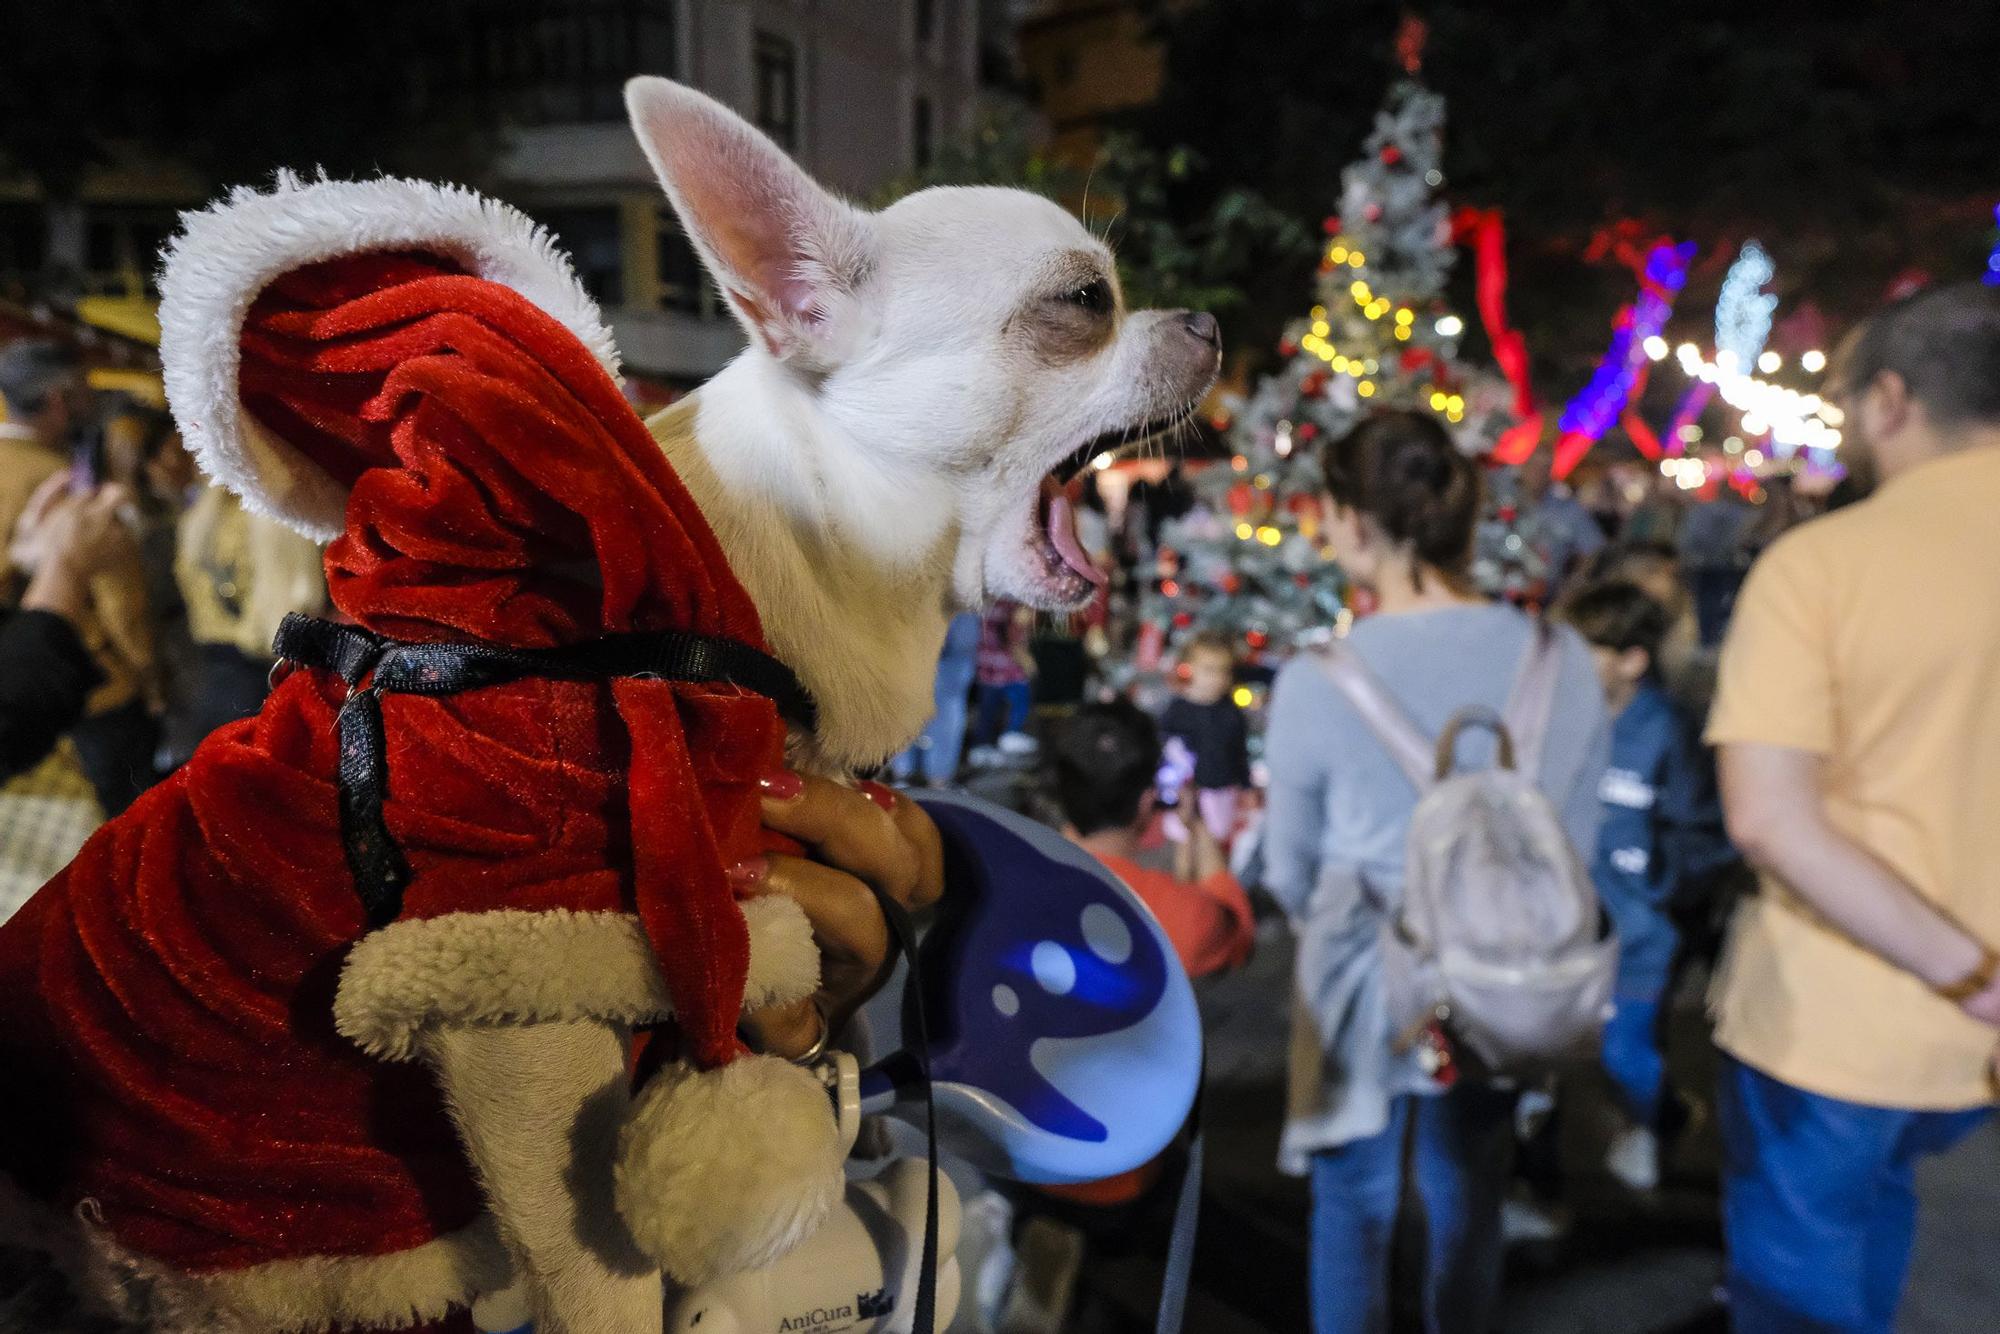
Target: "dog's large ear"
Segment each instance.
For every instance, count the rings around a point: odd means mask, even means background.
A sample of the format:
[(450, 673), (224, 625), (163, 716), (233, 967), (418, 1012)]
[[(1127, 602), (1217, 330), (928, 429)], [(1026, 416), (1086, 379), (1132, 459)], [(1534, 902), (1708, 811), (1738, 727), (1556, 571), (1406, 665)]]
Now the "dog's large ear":
[(716, 100), (663, 77), (638, 77), (626, 84), (626, 101), (636, 135), (697, 250), (745, 327), (773, 356), (824, 370), (845, 361), (867, 336), (871, 322), (857, 294), (872, 260), (873, 236), (867, 215), (822, 189), (761, 132)]

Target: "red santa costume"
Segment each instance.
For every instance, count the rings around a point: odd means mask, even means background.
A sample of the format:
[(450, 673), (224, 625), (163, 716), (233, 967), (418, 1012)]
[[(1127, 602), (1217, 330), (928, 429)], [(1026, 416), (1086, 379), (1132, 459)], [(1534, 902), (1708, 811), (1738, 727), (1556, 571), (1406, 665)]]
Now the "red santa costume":
[[(642, 1088), (623, 1137), (618, 1203), (634, 1236), (668, 1251), (691, 1220), (737, 1239), (720, 1261), (757, 1263), (807, 1231), (840, 1189), (834, 1125), (770, 1111), (825, 1103), (808, 1072), (740, 1050), (734, 1027), (744, 1007), (803, 997), (817, 987), (817, 955), (804, 917), (788, 899), (735, 900), (724, 870), (760, 847), (758, 779), (782, 764), (785, 725), (771, 699), (725, 680), (523, 675), (450, 694), (372, 692), (363, 662), (354, 687), (330, 670), (295, 670), (254, 718), (217, 732), (179, 772), (110, 824), (0, 932), (0, 1065), (11, 1087), (0, 1121), (10, 1231), (71, 1224), (75, 1275), (172, 1327), (277, 1330), (464, 1327), (464, 1305), (509, 1283), (509, 1257), (431, 1072), (416, 1058), (431, 1027), (595, 1019), (627, 1030), (668, 1021), (680, 1063)], [(205, 470), (255, 508), (324, 540), (332, 600), (347, 621), (389, 641), (547, 652), (672, 630), (761, 652), (759, 617), (695, 506), (621, 393), (608, 331), (548, 237), (519, 215), (468, 192), (405, 181), (303, 184), (288, 178), (189, 218), (163, 274), (163, 362), (175, 416)], [(379, 923), (368, 921), (341, 777), (350, 693), (379, 709), (379, 816), (403, 871)], [(654, 1255), (685, 1279), (718, 1256)], [(730, 1176), (748, 1157), (762, 1159), (752, 1181)]]

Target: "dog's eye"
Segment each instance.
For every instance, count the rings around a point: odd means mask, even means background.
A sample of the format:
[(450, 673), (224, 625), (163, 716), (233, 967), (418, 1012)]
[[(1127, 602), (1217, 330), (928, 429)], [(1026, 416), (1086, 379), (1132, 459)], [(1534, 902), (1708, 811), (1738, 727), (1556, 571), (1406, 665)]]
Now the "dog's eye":
[(1113, 303), (1110, 285), (1105, 279), (1098, 279), (1088, 284), (1065, 293), (1060, 299), (1064, 302), (1094, 314), (1102, 314), (1110, 311)]

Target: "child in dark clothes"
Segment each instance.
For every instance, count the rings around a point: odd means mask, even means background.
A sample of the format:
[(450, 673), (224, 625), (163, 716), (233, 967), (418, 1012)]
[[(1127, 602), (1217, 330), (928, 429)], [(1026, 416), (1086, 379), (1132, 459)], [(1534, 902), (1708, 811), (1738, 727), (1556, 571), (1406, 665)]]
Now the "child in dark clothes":
[[(1169, 740), (1178, 740), (1192, 756), (1194, 767), (1192, 786), (1198, 790), (1198, 816), (1216, 839), (1226, 846), (1235, 831), (1242, 794), (1250, 784), (1247, 725), (1242, 710), (1231, 697), (1236, 665), (1232, 642), (1218, 633), (1201, 633), (1191, 639), (1183, 653), (1179, 692), (1161, 715), (1161, 731)], [(1195, 812), (1186, 812), (1183, 818), (1194, 818)]]
[(1601, 1060), (1631, 1125), (1612, 1144), (1608, 1165), (1617, 1178), (1638, 1190), (1658, 1185), (1661, 1147), (1680, 1130), (1687, 1108), (1667, 1083), (1663, 1019), (1681, 943), (1673, 902), (1700, 856), (1699, 845), (1720, 828), (1720, 814), (1693, 729), (1659, 681), (1658, 655), (1669, 628), (1669, 612), (1634, 582), (1612, 581), (1587, 586), (1569, 600), (1562, 614), (1590, 643), (1614, 716), (1611, 763), (1598, 789), (1605, 813), (1589, 864), (1598, 893), (1619, 934), (1620, 952), (1614, 1013), (1605, 1026)]

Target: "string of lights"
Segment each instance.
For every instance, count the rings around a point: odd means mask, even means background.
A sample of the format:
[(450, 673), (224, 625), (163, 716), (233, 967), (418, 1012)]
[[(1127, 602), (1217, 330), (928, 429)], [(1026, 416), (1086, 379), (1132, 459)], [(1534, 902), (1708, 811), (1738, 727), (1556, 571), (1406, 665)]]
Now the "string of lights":
[[(1778, 297), (1761, 289), (1775, 277), (1775, 265), (1757, 241), (1746, 241), (1725, 275), (1716, 306), (1715, 345), (1719, 352), (1732, 353), (1738, 365), (1746, 368), (1758, 360), (1768, 338)], [(1776, 370), (1775, 364), (1765, 369)]]
[[(1725, 402), (1742, 414), (1743, 430), (1756, 439), (1768, 435), (1783, 455), (1801, 448), (1836, 450), (1841, 440), (1842, 412), (1817, 394), (1803, 392), (1750, 374), (1729, 350), (1719, 351), (1711, 361), (1692, 343), (1684, 343), (1672, 351), (1679, 366), (1686, 375), (1712, 388)], [(1668, 357), (1668, 345), (1655, 334), (1644, 341), (1645, 356), (1656, 362)], [(1802, 368), (1824, 369), (1824, 355), (1812, 351), (1801, 358)]]
[[(1747, 367), (1754, 361), (1768, 373), (1777, 370), (1781, 361), (1777, 353), (1764, 351), (1778, 297), (1761, 289), (1775, 277), (1775, 264), (1757, 241), (1746, 241), (1725, 275), (1717, 300), (1715, 323), (1715, 346), (1732, 354), (1740, 366)], [(1666, 437), (1670, 451), (1679, 454), (1692, 433), (1698, 438), (1697, 422), (1715, 393), (1714, 383), (1697, 380), (1689, 385), (1668, 424)]]
[[(1298, 339), (1298, 347), (1318, 358), (1333, 371), (1356, 379), (1355, 392), (1362, 399), (1372, 398), (1379, 390), (1372, 377), (1381, 371), (1378, 359), (1371, 357), (1348, 357), (1331, 340), (1332, 328), (1325, 305), (1316, 305), (1310, 310), (1311, 327)], [(1366, 279), (1357, 276), (1347, 289), (1359, 313), (1372, 322), (1393, 318), (1393, 335), (1399, 341), (1411, 341), (1419, 313), (1411, 306), (1399, 305), (1375, 293)], [(1425, 401), (1454, 425), (1463, 421), (1466, 405), (1463, 396), (1435, 384), (1425, 390)], [(1323, 267), (1329, 271), (1344, 266), (1358, 270), (1366, 264), (1365, 252), (1336, 237), (1325, 254)], [(1438, 317), (1431, 328), (1438, 337), (1454, 340), (1464, 332), (1464, 321), (1454, 313)]]

